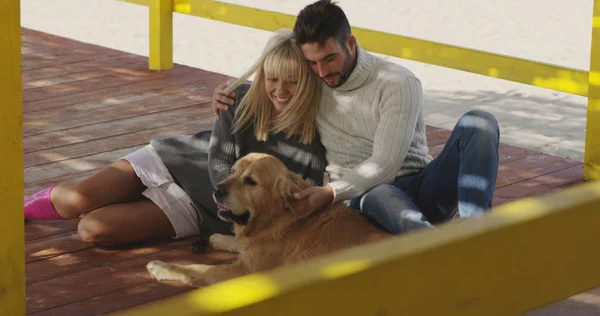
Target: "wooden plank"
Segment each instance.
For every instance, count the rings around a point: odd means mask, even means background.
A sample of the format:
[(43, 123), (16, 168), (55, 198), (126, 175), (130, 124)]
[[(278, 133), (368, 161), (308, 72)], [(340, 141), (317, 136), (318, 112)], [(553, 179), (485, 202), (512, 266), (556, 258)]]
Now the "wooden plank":
[[(76, 82), (110, 76), (112, 74), (104, 70), (90, 70), (86, 71), (74, 73), (48, 78), (25, 82), (24, 83), (24, 90), (28, 90), (33, 89), (40, 88), (44, 87), (45, 88), (56, 85), (68, 83), (72, 84)], [(66, 89), (62, 87), (55, 87), (64, 93)]]
[(532, 178), (495, 189), (495, 196), (502, 199), (512, 200), (549, 194), (563, 189), (567, 186), (580, 183), (583, 179), (583, 165), (581, 163), (571, 167)]
[(109, 50), (116, 51), (116, 50), (107, 48), (97, 45), (86, 43), (68, 38), (50, 34), (22, 27), (21, 28), (21, 38), (23, 45), (33, 46), (36, 50), (45, 49), (62, 49), (69, 48), (73, 49), (80, 48), (91, 49), (95, 51), (100, 51)]
[[(105, 72), (103, 76), (97, 76), (90, 79), (86, 79), (59, 84), (61, 83), (35, 88), (31, 88), (27, 90), (24, 96), (24, 102), (28, 102), (50, 98), (92, 91), (118, 86), (125, 85), (129, 83), (143, 81), (140, 79), (156, 79), (166, 77), (148, 70), (140, 70), (122, 69), (118, 71)], [(54, 78), (55, 81), (61, 78)]]
[(81, 240), (76, 232), (68, 232), (66, 233), (46, 238), (35, 240), (26, 244), (25, 249), (25, 259), (27, 263), (50, 258), (58, 256), (63, 254), (90, 248), (95, 244), (84, 242)]
[(131, 287), (101, 295), (64, 305), (28, 314), (32, 316), (57, 316), (61, 315), (78, 316), (88, 316), (92, 314), (99, 315), (116, 311), (122, 309), (139, 305), (183, 293), (191, 290), (188, 286), (179, 284), (172, 284), (149, 282), (144, 284)]
[(430, 147), (432, 147), (445, 144), (451, 133), (449, 130), (435, 127), (428, 125), (426, 127), (426, 132), (427, 142)]
[(53, 236), (67, 233), (76, 231), (78, 222), (75, 218), (74, 220), (54, 221), (35, 221), (33, 222), (29, 221), (25, 227), (25, 241), (29, 243), (35, 240), (46, 238)]
[[(110, 122), (119, 118), (125, 119), (147, 114), (160, 113), (172, 109), (185, 108), (199, 103), (199, 101), (183, 99), (177, 96), (165, 96), (155, 95), (154, 97), (147, 95), (145, 96), (136, 96), (133, 102), (108, 102), (96, 103), (97, 107), (93, 109), (85, 110), (73, 109), (85, 107), (85, 105), (75, 107), (71, 107), (62, 111), (57, 110), (57, 115), (53, 115), (52, 111), (42, 111), (28, 114), (24, 120), (24, 137), (35, 135), (81, 127), (90, 125)], [(174, 102), (173, 106), (169, 103)]]
[(583, 165), (579, 164), (568, 168), (531, 178), (519, 181), (496, 189), (493, 202), (493, 207), (495, 207), (524, 198), (539, 196), (552, 193), (568, 187), (580, 184), (585, 182), (583, 175)]
[(21, 121), (22, 106), (21, 61), (21, 43), (19, 34), (20, 20), (20, 0), (4, 0), (0, 6), (0, 93), (1, 99), (0, 109), (0, 202), (2, 206), (0, 213), (0, 315), (23, 315), (25, 311), (25, 265), (23, 255), (24, 244), (23, 231), (23, 205), (20, 198), (23, 190), (22, 128)]
[(81, 53), (80, 55), (87, 53), (91, 56), (113, 56), (121, 54), (129, 54), (125, 52), (97, 45), (86, 43), (68, 38), (20, 27), (22, 47), (25, 48), (24, 56), (41, 56), (45, 53), (65, 55), (70, 51)]
[(516, 315), (590, 288), (600, 285), (600, 253), (592, 251), (598, 244), (597, 225), (600, 220), (600, 182), (590, 182), (540, 199), (526, 199), (505, 205), (482, 217), (448, 223), (433, 230), (424, 230), (390, 238), (266, 273), (257, 273), (193, 291), (137, 309), (127, 309), (113, 315), (144, 316), (168, 314), (172, 316), (195, 315), (289, 315), (461, 315)]
[[(25, 157), (27, 157), (27, 153), (37, 152), (49, 149), (71, 145), (99, 139), (117, 136), (179, 123), (184, 123), (191, 119), (199, 122), (199, 124), (206, 120), (213, 122), (213, 118), (204, 113), (203, 109), (207, 109), (207, 105), (192, 105), (192, 106), (165, 111), (147, 114), (100, 123), (86, 125), (24, 137), (24, 149)], [(201, 127), (213, 127), (209, 124)]]
[[(24, 163), (26, 167), (35, 166), (77, 158), (84, 157), (88, 155), (115, 150), (128, 147), (147, 144), (151, 139), (171, 136), (175, 135), (190, 134), (213, 126), (213, 119), (205, 119), (184, 122), (180, 123), (176, 123), (158, 128), (142, 130), (136, 132), (118, 135), (56, 148), (52, 148), (32, 153), (26, 154)], [(205, 109), (205, 107), (197, 107), (201, 109)], [(188, 107), (184, 109), (190, 110)]]
[(43, 260), (32, 262), (27, 264), (27, 284), (30, 285), (44, 281), (50, 280), (92, 268), (112, 265), (141, 257), (148, 257), (164, 251), (179, 249), (192, 251), (193, 238), (189, 238), (175, 241), (169, 240), (143, 244), (134, 245), (120, 249), (106, 249), (94, 247), (71, 253), (67, 253)]
[(152, 93), (144, 93), (146, 94), (119, 99), (108, 99), (101, 102), (92, 102), (54, 109), (24, 114), (24, 137), (81, 127), (88, 125), (110, 122), (119, 119), (133, 118), (137, 116), (158, 113), (175, 109), (183, 108), (210, 101), (210, 97), (206, 96), (197, 96), (193, 98), (186, 98), (182, 96), (174, 94), (175, 95)]
[[(44, 45), (40, 46), (38, 41), (34, 38), (26, 35), (22, 37), (22, 46), (26, 49), (21, 53), (25, 56), (30, 57), (42, 57), (44, 60), (53, 59), (59, 56), (65, 56), (70, 54), (81, 55), (89, 55), (98, 58), (122, 55), (128, 54), (127, 52), (100, 46), (87, 44), (87, 43), (78, 42), (65, 38), (60, 38), (61, 43), (58, 46), (50, 47)], [(45, 35), (55, 39), (60, 39), (56, 36), (47, 34)], [(42, 34), (44, 33), (38, 32), (36, 34)]]
[(108, 50), (100, 52), (96, 51), (92, 52), (84, 49), (73, 49), (72, 51), (66, 50), (62, 51), (50, 50), (38, 52), (41, 54), (28, 54), (23, 56), (22, 65), (22, 69), (25, 71), (48, 67), (58, 66), (59, 65), (92, 60), (102, 57), (120, 56), (124, 54), (123, 52), (112, 50)]
[(74, 73), (85, 72), (100, 69), (107, 71), (120, 71), (128, 69), (144, 69), (147, 64), (147, 59), (140, 56), (130, 55), (121, 55), (121, 56), (106, 58), (101, 58), (57, 66), (36, 69), (23, 72), (23, 83), (26, 88), (32, 82), (43, 79), (66, 75)]
[(125, 76), (113, 75), (105, 75), (102, 77), (89, 79), (66, 83), (67, 84), (58, 84), (46, 87), (32, 88), (27, 90), (24, 96), (24, 102), (28, 102), (61, 96), (69, 95), (91, 91), (98, 89), (106, 88), (129, 83), (134, 82), (135, 78)]
[[(23, 52), (23, 56), (29, 58), (38, 58), (42, 61), (54, 61), (60, 64), (62, 58), (83, 57), (86, 55), (97, 58), (117, 56), (127, 54), (126, 52), (121, 51), (98, 46), (75, 45), (71, 44), (64, 47), (56, 48), (58, 47), (50, 48), (36, 48), (32, 49), (30, 48)], [(28, 41), (22, 44), (27, 45)]]
[(109, 152), (105, 152), (89, 156), (66, 160), (55, 163), (51, 163), (43, 165), (25, 168), (24, 173), (24, 178), (27, 183), (73, 175), (81, 172), (97, 170), (106, 166), (127, 154), (143, 146), (132, 146), (134, 147), (125, 148)]
[(564, 159), (559, 157), (542, 154), (539, 154), (508, 162), (500, 165), (497, 179), (496, 188), (503, 187), (523, 180), (537, 177), (542, 175), (569, 168), (580, 164), (580, 162)]
[(108, 95), (112, 98), (127, 94), (136, 93), (186, 84), (197, 84), (214, 87), (218, 83), (224, 81), (226, 77), (224, 76), (204, 74), (200, 76), (190, 68), (178, 68), (177, 67), (167, 72), (159, 72), (150, 79), (144, 81), (131, 83), (113, 87), (91, 91), (86, 93), (66, 95), (34, 101), (24, 103), (24, 113), (60, 107), (92, 101), (106, 99)]
[[(164, 260), (185, 263), (198, 263), (213, 264), (222, 263), (222, 260), (216, 260), (203, 253), (194, 253), (187, 247), (183, 249), (176, 249), (160, 252), (150, 257), (141, 257), (108, 266), (103, 266), (33, 284), (27, 286), (28, 299), (27, 304), (27, 312), (31, 313), (91, 298), (155, 281), (150, 276), (145, 268), (146, 263), (151, 260)], [(86, 282), (80, 280), (87, 280), (93, 282), (93, 287)], [(110, 304), (109, 300), (104, 303)]]

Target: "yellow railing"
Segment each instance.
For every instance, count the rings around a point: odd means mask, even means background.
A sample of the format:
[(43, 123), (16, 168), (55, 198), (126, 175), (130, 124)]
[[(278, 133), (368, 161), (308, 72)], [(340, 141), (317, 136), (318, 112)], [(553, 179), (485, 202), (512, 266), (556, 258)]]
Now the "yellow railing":
[(25, 271), (23, 202), (23, 169), (21, 120), (22, 106), (21, 62), (20, 15), (20, 0), (3, 0), (0, 4), (0, 154), (0, 284), (0, 315), (25, 315)]
[(591, 57), (590, 64), (588, 102), (586, 128), (586, 138), (584, 156), (584, 160), (585, 166), (584, 171), (584, 175), (587, 179), (600, 180), (600, 0), (594, 0), (592, 24)]

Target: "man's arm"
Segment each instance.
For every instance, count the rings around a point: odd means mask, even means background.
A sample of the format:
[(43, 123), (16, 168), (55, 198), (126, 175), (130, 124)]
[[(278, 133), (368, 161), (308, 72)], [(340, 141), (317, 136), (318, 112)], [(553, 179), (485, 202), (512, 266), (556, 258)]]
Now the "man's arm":
[(234, 105), (235, 101), (235, 91), (230, 92), (228, 95), (223, 94), (223, 92), (235, 79), (231, 79), (221, 84), (214, 89), (213, 95), (212, 108), (214, 113), (217, 120), (221, 120), (221, 116), (218, 110), (224, 111), (228, 111), (230, 106)]
[(311, 159), (309, 171), (306, 177), (308, 182), (313, 186), (322, 186), (324, 183), (325, 171), (327, 164), (325, 156), (325, 149), (322, 145), (318, 139), (314, 141), (319, 143), (315, 146), (314, 150), (311, 154)]
[(423, 96), (421, 83), (417, 78), (409, 77), (402, 77), (394, 80), (387, 84), (382, 94), (382, 98), (379, 106), (380, 112), (380, 121), (375, 133), (372, 156), (339, 179), (326, 184), (334, 190), (333, 202), (341, 201), (359, 196), (378, 185), (392, 182), (401, 168), (412, 142), (419, 114), (422, 110), (422, 102)]
[(235, 106), (239, 105), (240, 100), (244, 97), (250, 87), (250, 83), (241, 83), (234, 91), (234, 97), (231, 109), (220, 113), (222, 119), (215, 121), (209, 144), (209, 157), (208, 161), (209, 173), (212, 184), (215, 185), (228, 177), (231, 173), (231, 169), (237, 160), (238, 146), (236, 142), (234, 134), (232, 132), (232, 128), (234, 124)]
[(236, 161), (236, 145), (235, 138), (231, 132), (233, 124), (233, 111), (228, 111), (226, 112), (221, 112), (221, 119), (216, 121), (213, 128), (209, 143), (208, 164), (210, 179), (214, 186), (226, 178), (231, 174), (231, 169)]

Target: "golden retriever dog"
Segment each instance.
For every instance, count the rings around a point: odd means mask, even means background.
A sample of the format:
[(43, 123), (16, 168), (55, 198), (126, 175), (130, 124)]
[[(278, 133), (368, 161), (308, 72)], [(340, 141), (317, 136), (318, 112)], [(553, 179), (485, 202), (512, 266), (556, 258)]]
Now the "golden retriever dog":
[(354, 246), (388, 237), (388, 233), (370, 223), (359, 211), (349, 209), (344, 202), (336, 203), (318, 211), (310, 211), (307, 200), (297, 200), (291, 195), (310, 186), (305, 180), (288, 170), (280, 160), (270, 155), (257, 153), (251, 153), (238, 160), (232, 168), (232, 175), (217, 185), (212, 196), (219, 207), (218, 216), (224, 220), (232, 222), (235, 236), (215, 234), (210, 236), (209, 241), (214, 248), (239, 253), (238, 258), (232, 263), (212, 266), (200, 264), (184, 265), (153, 261), (148, 263), (146, 267), (154, 279), (180, 281), (192, 286), (203, 286), (252, 273), (267, 271), (281, 266), (303, 262), (314, 257), (330, 253)]

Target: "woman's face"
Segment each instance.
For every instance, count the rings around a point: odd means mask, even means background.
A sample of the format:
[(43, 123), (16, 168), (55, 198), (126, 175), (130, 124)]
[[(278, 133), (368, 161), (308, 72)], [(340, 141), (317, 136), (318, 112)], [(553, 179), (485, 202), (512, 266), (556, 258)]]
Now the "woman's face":
[(297, 80), (285, 79), (280, 77), (272, 76), (268, 76), (265, 81), (265, 86), (268, 97), (275, 107), (277, 111), (282, 111), (289, 103), (292, 98), (295, 94), (297, 90)]

